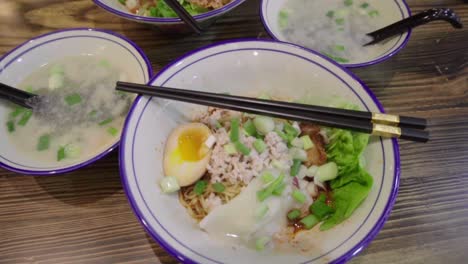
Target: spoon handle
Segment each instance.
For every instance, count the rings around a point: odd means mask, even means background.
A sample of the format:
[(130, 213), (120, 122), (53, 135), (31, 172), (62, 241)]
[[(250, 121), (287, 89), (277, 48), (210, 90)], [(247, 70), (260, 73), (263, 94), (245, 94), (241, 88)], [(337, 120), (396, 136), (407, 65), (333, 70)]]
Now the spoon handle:
[(431, 22), (431, 21), (442, 20), (449, 22), (454, 28), (462, 28), (463, 26), (460, 19), (451, 9), (445, 8), (434, 8), (422, 12), (405, 19), (399, 21), (395, 23), (375, 31), (367, 34), (369, 36), (373, 38), (373, 40), (364, 46), (372, 45), (390, 37), (397, 35), (407, 31), (412, 28)]
[(3, 99), (9, 101), (13, 103), (27, 108), (31, 108), (31, 106), (26, 102), (30, 99), (36, 95), (17, 89), (5, 84), (1, 83), (0, 84), (0, 99)]

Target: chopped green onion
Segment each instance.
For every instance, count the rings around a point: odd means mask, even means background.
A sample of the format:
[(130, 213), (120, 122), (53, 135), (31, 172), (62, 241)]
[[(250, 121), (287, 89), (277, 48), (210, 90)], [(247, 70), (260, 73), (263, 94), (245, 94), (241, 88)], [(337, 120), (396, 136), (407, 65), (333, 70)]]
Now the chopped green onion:
[(220, 193), (224, 192), (226, 188), (222, 183), (218, 182), (214, 183), (212, 186), (213, 188), (216, 193)]
[(331, 207), (325, 204), (325, 202), (320, 201), (316, 201), (309, 207), (309, 211), (315, 215), (320, 219), (323, 219), (334, 212), (334, 209)]
[(320, 220), (314, 215), (311, 214), (307, 216), (300, 220), (300, 223), (302, 223), (305, 229), (309, 230), (313, 228), (314, 226), (320, 222)]
[(299, 135), (300, 131), (299, 131), (294, 127), (288, 123), (285, 123), (284, 126), (284, 130), (286, 134), (287, 136), (288, 134), (289, 141), (287, 142), (290, 142)]
[(33, 89), (32, 85), (29, 85), (25, 87), (25, 91), (31, 93), (33, 93)]
[(234, 143), (236, 150), (240, 152), (242, 154), (246, 156), (248, 156), (250, 154), (251, 150), (252, 149), (250, 149), (245, 145), (239, 141), (238, 141)]
[(119, 131), (119, 130), (113, 127), (109, 127), (107, 130), (108, 133), (113, 136), (117, 136)]
[(327, 17), (332, 18), (334, 17), (334, 11), (331, 10), (327, 12), (326, 15)]
[(256, 151), (261, 154), (262, 153), (266, 150), (267, 146), (263, 140), (261, 139), (256, 139), (253, 143), (253, 145)]
[(262, 251), (264, 250), (266, 245), (270, 240), (270, 238), (266, 237), (261, 237), (256, 240), (255, 245), (257, 251)]
[(321, 53), (328, 57), (336, 61), (341, 63), (345, 63), (349, 62), (349, 60), (341, 57), (334, 56), (328, 53), (324, 52)]
[(332, 180), (336, 178), (338, 174), (338, 168), (335, 162), (329, 162), (319, 167), (316, 173), (315, 177), (319, 178), (318, 179), (318, 181), (323, 182)]
[(235, 142), (239, 141), (240, 136), (239, 133), (239, 122), (240, 122), (238, 118), (234, 118), (231, 120), (231, 124), (230, 137), (231, 142)]
[(314, 165), (310, 166), (307, 170), (306, 176), (310, 177), (314, 177), (316, 174), (318, 170), (318, 166)]
[(197, 181), (194, 187), (194, 191), (196, 195), (203, 195), (207, 187), (207, 182), (204, 180), (200, 180), (198, 181)]
[(67, 144), (64, 148), (66, 158), (67, 157), (71, 158), (75, 158), (79, 157), (81, 153), (81, 149), (78, 145), (70, 143), (71, 144)]
[(269, 209), (268, 205), (264, 204), (263, 204), (258, 208), (256, 210), (255, 215), (257, 219), (257, 220), (261, 220), (267, 213)]
[(88, 115), (91, 117), (95, 117), (97, 113), (97, 111), (96, 110), (92, 110)]
[(257, 131), (257, 133), (264, 135), (265, 135), (274, 130), (275, 128), (275, 123), (273, 119), (273, 118), (265, 116), (256, 116), (253, 120), (253, 122)]
[(278, 160), (273, 160), (271, 163), (271, 165), (275, 168), (280, 170), (284, 170), (288, 168), (287, 167), (285, 163)]
[(379, 15), (379, 11), (375, 10), (371, 10), (373, 11), (368, 12), (368, 14), (370, 17), (374, 17), (373, 18), (378, 16)]
[(19, 107), (15, 107), (15, 109), (9, 114), (9, 118), (12, 119), (16, 118), (18, 116), (27, 110), (26, 108), (18, 106)]
[(284, 132), (277, 130), (274, 131), (278, 134), (278, 136), (284, 140), (286, 142), (288, 142), (288, 137)]
[(307, 161), (308, 157), (307, 158), (307, 153), (304, 149), (294, 147), (289, 150), (290, 157), (291, 155), (292, 159), (294, 159), (302, 161)]
[(288, 24), (288, 21), (289, 15), (286, 10), (282, 10), (279, 12), (279, 16), (278, 20), (280, 28), (286, 28)]
[(18, 125), (23, 126), (25, 126), (27, 124), (31, 117), (33, 113), (31, 109), (26, 109), (23, 114), (21, 118), (18, 123)]
[(215, 122), (215, 127), (218, 128), (218, 129), (223, 127), (221, 123), (217, 120)]
[(255, 137), (257, 133), (255, 126), (251, 120), (250, 119), (244, 123), (243, 127), (246, 132), (249, 136), (251, 136)]
[(280, 174), (273, 182), (263, 189), (257, 192), (257, 199), (261, 202), (262, 202), (266, 199), (272, 195), (273, 191), (279, 187), (283, 182), (284, 178), (284, 174)]
[(296, 176), (298, 174), (302, 161), (297, 159), (294, 159), (293, 162), (293, 164), (290, 171), (290, 175), (292, 176)]
[(66, 103), (70, 106), (72, 106), (76, 104), (78, 104), (82, 102), (82, 100), (81, 96), (77, 93), (73, 93), (65, 97), (65, 99)]
[(6, 123), (6, 124), (8, 132), (11, 133), (15, 131), (15, 125), (14, 121), (11, 121), (11, 120)]
[(301, 215), (301, 211), (298, 209), (294, 209), (292, 210), (287, 214), (287, 218), (290, 220), (294, 220), (300, 217)]
[(295, 138), (291, 141), (291, 145), (297, 148), (301, 148), (302, 149), (304, 144), (302, 140), (299, 138)]
[(102, 59), (104, 60), (99, 61), (98, 65), (103, 67), (107, 68), (111, 66), (109, 62), (109, 61)]
[(165, 176), (160, 182), (160, 186), (163, 192), (166, 193), (172, 193), (177, 191), (181, 188), (180, 187), (176, 178), (172, 176)]
[(306, 195), (300, 191), (299, 190), (295, 190), (292, 192), (292, 196), (297, 202), (302, 204), (303, 203), (306, 201)]
[(308, 170), (306, 166), (302, 165), (301, 165), (298, 173), (297, 178), (302, 179), (307, 176), (307, 172)]
[(314, 147), (314, 144), (308, 135), (305, 135), (299, 138), (302, 140), (303, 144), (303, 149), (306, 150), (310, 149), (310, 148)]
[(265, 172), (263, 172), (260, 177), (261, 177), (262, 181), (266, 184), (267, 184), (273, 181), (274, 179), (275, 181), (275, 176), (271, 173), (267, 171)]
[(277, 196), (281, 196), (286, 187), (286, 185), (287, 184), (283, 183), (277, 187), (272, 193), (273, 195)]
[(368, 3), (364, 3), (359, 6), (364, 9), (368, 7), (370, 5)]
[(345, 46), (341, 45), (334, 45), (334, 49), (338, 51), (345, 51)]
[(353, 0), (344, 0), (344, 2), (345, 6), (349, 6), (353, 5)]
[(345, 21), (344, 18), (337, 18), (336, 20), (335, 18), (335, 23), (338, 25), (343, 25)]
[(65, 159), (66, 155), (65, 154), (65, 149), (64, 147), (60, 147), (58, 151), (57, 152), (57, 161), (61, 161), (61, 160)]
[(227, 154), (232, 155), (237, 154), (237, 151), (235, 145), (232, 143), (230, 143), (223, 146), (224, 149)]
[(46, 134), (41, 136), (38, 141), (37, 148), (35, 148), (39, 151), (43, 151), (48, 149), (50, 145), (50, 136)]
[(102, 126), (106, 125), (112, 122), (113, 120), (112, 116), (111, 118), (106, 119), (100, 122), (99, 125)]

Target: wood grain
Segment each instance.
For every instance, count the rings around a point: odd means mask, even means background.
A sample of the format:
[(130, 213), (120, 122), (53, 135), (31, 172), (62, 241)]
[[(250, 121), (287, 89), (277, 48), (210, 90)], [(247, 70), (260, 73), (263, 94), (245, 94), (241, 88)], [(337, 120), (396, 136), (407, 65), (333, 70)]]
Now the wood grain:
[[(402, 176), (398, 198), (389, 220), (373, 242), (354, 259), (351, 263), (466, 263), (468, 256), (468, 141), (467, 133), (468, 129), (468, 33), (466, 29), (455, 31), (442, 22), (428, 25), (415, 30), (407, 47), (392, 59), (375, 66), (354, 70), (371, 88), (388, 111), (403, 114), (411, 114), (429, 118), (432, 141), (426, 144), (401, 142)], [(28, 177), (0, 169), (0, 263), (177, 263), (176, 259), (169, 255), (147, 235), (131, 211), (122, 189), (119, 177), (117, 155), (115, 151), (109, 156), (82, 170), (62, 176), (50, 177)], [(74, 27), (95, 27), (117, 31), (135, 41), (148, 55), (156, 71), (179, 56), (193, 49), (219, 41), (235, 38), (268, 38), (258, 17), (259, 0), (249, 0), (240, 7), (220, 20), (204, 36), (167, 36), (145, 25), (129, 22), (116, 17), (95, 6), (91, 0), (64, 1), (60, 0), (0, 0), (0, 55), (30, 38), (53, 30)], [(452, 7), (466, 23), (468, 19), (468, 5), (459, 0), (409, 0), (409, 4), (414, 13), (432, 7)]]

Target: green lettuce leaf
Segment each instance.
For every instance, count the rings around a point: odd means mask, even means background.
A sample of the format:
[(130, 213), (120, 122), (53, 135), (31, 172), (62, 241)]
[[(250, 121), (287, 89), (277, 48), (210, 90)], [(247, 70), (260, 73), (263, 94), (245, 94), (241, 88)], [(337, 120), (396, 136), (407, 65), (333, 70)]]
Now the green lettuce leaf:
[[(178, 17), (176, 13), (162, 0), (160, 0), (159, 2), (158, 0), (156, 7), (154, 7), (150, 8), (150, 15), (154, 17)], [(187, 11), (192, 15), (197, 15), (209, 11), (208, 9), (195, 5), (185, 0), (178, 0)]]

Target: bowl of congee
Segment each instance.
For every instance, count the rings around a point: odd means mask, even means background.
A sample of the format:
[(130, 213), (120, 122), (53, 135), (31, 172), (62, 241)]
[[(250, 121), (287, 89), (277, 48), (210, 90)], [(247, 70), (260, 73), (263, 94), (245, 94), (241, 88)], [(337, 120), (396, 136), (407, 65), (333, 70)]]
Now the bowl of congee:
[(382, 62), (388, 59), (405, 47), (409, 39), (411, 30), (379, 43), (368, 45), (373, 39), (367, 34), (403, 19), (408, 18), (411, 14), (409, 7), (404, 0), (391, 0), (387, 1), (367, 0), (262, 0), (261, 9), (261, 16), (263, 24), (270, 35), (276, 40), (293, 43), (318, 52), (345, 67), (352, 68), (368, 66)]
[(32, 175), (50, 175), (73, 171), (94, 162), (112, 151), (118, 144), (124, 120), (135, 97), (114, 91), (116, 81), (122, 80), (143, 83), (148, 81), (152, 72), (151, 65), (145, 55), (135, 44), (124, 37), (114, 33), (95, 29), (70, 29), (54, 32), (34, 38), (22, 44), (3, 56), (0, 61), (0, 82), (37, 95), (31, 103), (33, 109), (28, 109), (3, 100), (0, 101), (0, 166), (15, 172)]

